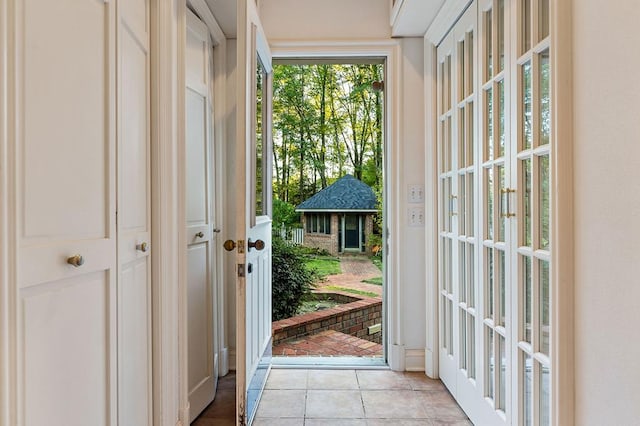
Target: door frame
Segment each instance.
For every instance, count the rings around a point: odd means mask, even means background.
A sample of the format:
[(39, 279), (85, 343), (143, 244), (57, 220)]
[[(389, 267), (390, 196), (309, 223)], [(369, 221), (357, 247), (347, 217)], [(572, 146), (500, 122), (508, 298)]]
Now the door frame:
[[(187, 271), (185, 215), (186, 197), (182, 189), (186, 183), (185, 156), (185, 85), (186, 11), (188, 2), (207, 26), (212, 37), (214, 86), (214, 147), (216, 151), (216, 194), (221, 198), (214, 208), (217, 217), (225, 221), (223, 205), (226, 184), (224, 162), (225, 155), (223, 140), (226, 134), (225, 119), (227, 108), (225, 97), (226, 89), (226, 38), (204, 0), (151, 0), (151, 75), (152, 117), (151, 122), (152, 144), (152, 238), (155, 242), (152, 276), (154, 284), (153, 301), (153, 378), (154, 424), (168, 426), (189, 425), (188, 383), (182, 379), (188, 377), (187, 348)], [(215, 308), (218, 313), (220, 375), (226, 374), (229, 368), (227, 339), (225, 331), (226, 312), (223, 308), (226, 295), (222, 279), (224, 263), (219, 249), (215, 261), (218, 266), (216, 274), (218, 304)], [(175, 259), (172, 263), (161, 259)]]
[[(553, 373), (551, 383), (552, 425), (574, 425), (575, 390), (574, 377), (574, 279), (573, 172), (573, 92), (571, 84), (559, 84), (571, 80), (573, 75), (572, 56), (572, 1), (550, 0), (551, 53), (551, 59), (554, 65), (551, 70), (553, 117), (552, 131), (554, 140), (563, 143), (554, 143), (551, 149), (551, 178), (554, 183), (554, 190), (551, 195), (551, 218), (554, 224), (551, 231), (550, 242), (553, 249), (551, 254), (552, 306), (552, 318), (554, 330), (552, 337), (551, 364)], [(437, 47), (472, 0), (449, 0), (444, 4), (424, 36), (425, 104), (426, 141), (425, 164), (426, 199), (432, 207), (426, 209), (426, 249), (427, 315), (427, 345), (425, 370), (428, 377), (439, 378), (437, 345), (439, 340), (438, 307), (437, 234), (437, 219), (436, 94)]]
[(384, 275), (385, 288), (384, 290), (383, 321), (388, 325), (385, 340), (386, 361), (392, 370), (404, 371), (406, 365), (405, 342), (403, 326), (405, 315), (401, 305), (405, 291), (400, 284), (400, 269), (401, 259), (399, 253), (403, 212), (401, 181), (401, 138), (402, 120), (400, 96), (401, 90), (401, 40), (386, 39), (357, 42), (353, 41), (323, 41), (301, 42), (275, 41), (270, 44), (274, 62), (280, 59), (302, 60), (309, 59), (338, 59), (383, 58), (385, 65), (384, 134), (385, 164), (386, 178), (384, 184), (384, 198), (383, 229), (387, 230), (388, 239), (385, 251), (387, 257)]

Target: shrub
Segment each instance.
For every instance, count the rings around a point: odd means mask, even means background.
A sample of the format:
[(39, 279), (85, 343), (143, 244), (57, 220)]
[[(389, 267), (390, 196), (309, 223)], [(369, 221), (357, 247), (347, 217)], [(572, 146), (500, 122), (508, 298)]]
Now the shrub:
[(273, 221), (272, 226), (275, 231), (279, 231), (282, 227), (289, 228), (300, 223), (300, 214), (295, 211), (295, 205), (273, 198), (273, 212), (272, 219)]
[(272, 305), (273, 309), (272, 320), (276, 321), (294, 316), (302, 301), (303, 296), (311, 290), (314, 279), (314, 274), (305, 267), (304, 260), (301, 254), (299, 254), (295, 247), (288, 244), (279, 238), (274, 238), (273, 245), (272, 265), (273, 275), (272, 281), (273, 285), (273, 301)]

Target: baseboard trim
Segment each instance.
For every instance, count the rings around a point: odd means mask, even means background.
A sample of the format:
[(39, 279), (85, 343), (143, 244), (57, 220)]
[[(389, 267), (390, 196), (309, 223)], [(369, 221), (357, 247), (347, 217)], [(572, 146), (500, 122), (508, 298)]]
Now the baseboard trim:
[(228, 374), (229, 370), (229, 352), (228, 348), (224, 348), (220, 351), (219, 360), (219, 376), (222, 377)]
[(429, 348), (425, 348), (425, 371), (427, 376), (433, 379), (439, 379), (439, 373), (438, 369), (437, 360), (433, 351)]
[(425, 371), (425, 349), (405, 349), (405, 357), (404, 355), (405, 363), (405, 371), (410, 371), (421, 372)]
[(228, 351), (227, 360), (228, 370), (236, 370), (236, 353), (235, 349), (231, 349), (229, 350)]

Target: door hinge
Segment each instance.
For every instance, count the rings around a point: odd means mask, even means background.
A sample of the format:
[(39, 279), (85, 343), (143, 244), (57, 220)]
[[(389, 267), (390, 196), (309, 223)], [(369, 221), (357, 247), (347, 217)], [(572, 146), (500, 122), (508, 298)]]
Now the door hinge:
[(238, 268), (237, 271), (238, 277), (245, 277), (245, 265), (243, 262), (242, 264), (238, 264)]

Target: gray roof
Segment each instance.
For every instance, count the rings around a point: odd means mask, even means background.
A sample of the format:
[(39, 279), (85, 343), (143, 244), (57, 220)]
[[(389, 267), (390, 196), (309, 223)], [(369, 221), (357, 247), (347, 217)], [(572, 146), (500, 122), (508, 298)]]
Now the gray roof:
[(296, 210), (322, 210), (343, 211), (355, 210), (359, 211), (366, 210), (376, 210), (376, 197), (371, 187), (350, 175), (345, 175), (331, 185), (317, 193), (297, 206)]

